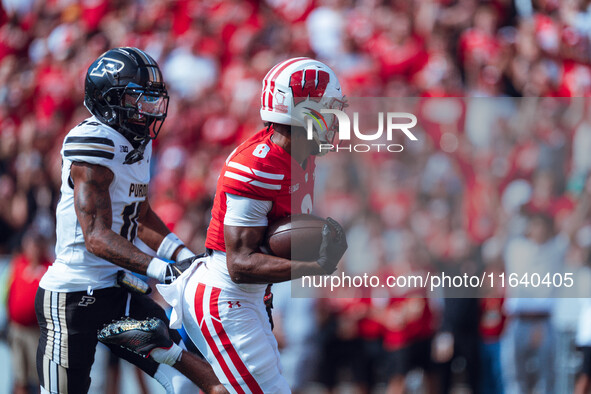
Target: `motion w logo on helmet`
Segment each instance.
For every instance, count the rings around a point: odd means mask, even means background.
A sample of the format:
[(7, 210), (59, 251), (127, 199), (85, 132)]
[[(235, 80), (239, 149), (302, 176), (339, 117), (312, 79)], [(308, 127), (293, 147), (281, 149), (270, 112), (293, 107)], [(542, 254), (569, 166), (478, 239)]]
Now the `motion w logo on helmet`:
[(294, 107), (308, 98), (318, 102), (323, 97), (330, 79), (328, 72), (321, 70), (307, 69), (309, 70), (298, 70), (291, 75), (290, 82), (290, 86), (293, 95)]

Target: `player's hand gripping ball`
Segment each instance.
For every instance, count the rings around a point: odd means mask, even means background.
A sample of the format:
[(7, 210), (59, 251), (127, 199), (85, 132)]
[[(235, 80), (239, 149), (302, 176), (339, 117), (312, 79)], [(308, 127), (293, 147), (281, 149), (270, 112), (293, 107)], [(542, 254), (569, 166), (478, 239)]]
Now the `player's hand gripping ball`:
[(348, 247), (345, 232), (341, 225), (333, 219), (329, 217), (322, 231), (322, 241), (320, 246), (318, 263), (324, 270), (326, 274), (331, 274), (335, 271), (338, 264)]
[(324, 219), (313, 215), (303, 214), (298, 214), (281, 219), (271, 224), (267, 231), (265, 247), (268, 252), (276, 256), (293, 260), (308, 261), (317, 261), (327, 273), (332, 273), (347, 248), (346, 236), (341, 226), (333, 218)]

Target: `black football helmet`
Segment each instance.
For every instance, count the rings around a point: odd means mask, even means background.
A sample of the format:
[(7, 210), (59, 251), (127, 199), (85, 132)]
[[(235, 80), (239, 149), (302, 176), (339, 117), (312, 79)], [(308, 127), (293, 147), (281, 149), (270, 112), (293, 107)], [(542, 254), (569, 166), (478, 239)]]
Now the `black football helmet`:
[(141, 50), (133, 47), (123, 47), (109, 50), (94, 61), (88, 69), (85, 81), (85, 98), (84, 103), (88, 110), (102, 122), (114, 128), (126, 137), (135, 148), (144, 147), (152, 139), (156, 138), (167, 115), (168, 103), (169, 99), (160, 69), (154, 59)]

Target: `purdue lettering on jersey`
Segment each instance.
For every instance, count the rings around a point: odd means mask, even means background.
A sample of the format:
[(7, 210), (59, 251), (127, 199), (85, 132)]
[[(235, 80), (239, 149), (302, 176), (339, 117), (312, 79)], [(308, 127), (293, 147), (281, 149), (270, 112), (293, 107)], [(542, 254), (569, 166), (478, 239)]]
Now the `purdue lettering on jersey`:
[(140, 197), (146, 197), (147, 195), (148, 188), (148, 184), (132, 184), (134, 183), (130, 184), (129, 192), (129, 196)]
[(74, 184), (69, 182), (71, 165), (75, 162), (83, 162), (108, 168), (115, 176), (109, 188), (112, 213), (112, 223), (111, 230), (133, 242), (137, 234), (138, 220), (141, 203), (146, 200), (150, 174), (148, 163), (151, 155), (151, 142), (145, 148), (144, 159), (132, 165), (123, 165), (126, 154), (121, 146), (131, 148), (130, 143), (114, 129), (101, 123), (94, 117), (90, 117), (72, 129), (65, 138), (61, 152), (63, 161), (61, 194), (56, 213), (56, 260), (42, 279), (40, 286), (46, 290), (57, 291), (86, 291), (90, 285), (94, 290), (115, 285), (117, 271), (121, 268), (86, 251), (82, 230), (77, 218), (74, 206)]

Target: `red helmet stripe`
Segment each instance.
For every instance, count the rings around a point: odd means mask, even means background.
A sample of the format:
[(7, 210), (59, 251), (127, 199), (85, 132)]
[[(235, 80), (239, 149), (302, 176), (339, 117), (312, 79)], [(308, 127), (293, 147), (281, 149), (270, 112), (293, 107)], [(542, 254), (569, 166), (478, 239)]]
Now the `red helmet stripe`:
[[(267, 90), (267, 89), (269, 85), (269, 81), (275, 70), (286, 62), (290, 61), (289, 60), (288, 58), (288, 60), (281, 62), (275, 65), (266, 75), (264, 79), (263, 96), (264, 96), (268, 93)], [(263, 102), (264, 100), (264, 98), (262, 96)], [(264, 106), (264, 102), (263, 103)]]
[(263, 88), (261, 96), (261, 105), (264, 110), (265, 104), (265, 100), (267, 97), (267, 90), (269, 83), (269, 78), (272, 74), (283, 62), (279, 62), (281, 63), (276, 64), (271, 70), (267, 72), (263, 81)]
[(267, 107), (269, 110), (273, 110), (273, 105), (272, 101), (274, 92), (276, 78), (289, 66), (299, 61), (306, 60), (309, 58), (303, 57), (296, 58), (290, 59), (276, 65), (267, 75), (268, 77), (264, 80), (270, 80), (268, 84), (267, 103)]
[(261, 105), (262, 107), (266, 107), (265, 105), (265, 101), (268, 97), (268, 93), (267, 89), (269, 85), (269, 78), (278, 67), (285, 62), (285, 61), (277, 64), (267, 73), (265, 77), (263, 83), (264, 81), (263, 91), (261, 97)]
[(307, 60), (309, 59), (305, 57), (299, 57), (301, 58), (297, 58), (291, 59), (285, 62), (284, 63), (281, 67), (279, 67), (271, 79), (270, 83), (268, 101), (269, 106), (268, 104), (270, 110), (273, 110), (273, 106), (272, 101), (274, 93), (275, 86), (275, 82), (277, 78), (285, 69), (291, 65), (300, 61)]

